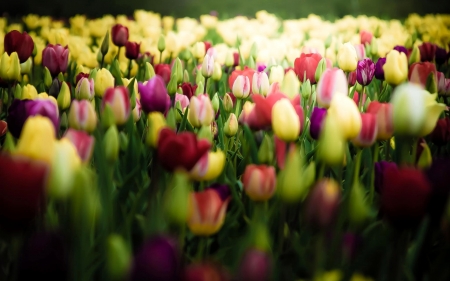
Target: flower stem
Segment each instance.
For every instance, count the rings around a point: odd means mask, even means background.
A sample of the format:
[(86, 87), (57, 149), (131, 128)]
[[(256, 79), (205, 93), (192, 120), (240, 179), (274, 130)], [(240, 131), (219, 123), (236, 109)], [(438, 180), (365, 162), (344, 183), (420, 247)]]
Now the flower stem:
[(357, 151), (357, 153), (355, 157), (355, 166), (354, 171), (353, 184), (355, 184), (358, 180), (361, 163), (361, 160), (362, 150), (358, 148)]
[(129, 80), (131, 76), (132, 63), (132, 61), (130, 58), (128, 66), (128, 73), (127, 74)]
[(235, 115), (238, 120), (239, 118), (239, 114), (240, 116), (241, 110), (242, 101), (241, 99), (237, 99), (237, 101), (235, 111)]
[(374, 185), (375, 177), (375, 163), (378, 162), (379, 152), (379, 144), (376, 142), (374, 146), (373, 155), (372, 157), (373, 161), (372, 166), (372, 170), (370, 182), (370, 186), (369, 201), (372, 205), (373, 203), (374, 197), (375, 183)]

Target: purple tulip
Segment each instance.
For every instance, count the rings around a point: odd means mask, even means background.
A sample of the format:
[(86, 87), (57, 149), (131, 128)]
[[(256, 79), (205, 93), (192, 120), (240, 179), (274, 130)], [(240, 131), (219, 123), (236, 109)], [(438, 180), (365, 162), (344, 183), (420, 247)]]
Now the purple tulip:
[(11, 133), (15, 138), (19, 138), (24, 124), (27, 118), (31, 116), (39, 115), (44, 116), (49, 118), (53, 124), (55, 129), (55, 133), (59, 131), (59, 114), (57, 106), (52, 101), (48, 100), (41, 99), (35, 100), (21, 100), (15, 99), (12, 103), (8, 110), (8, 116), (7, 118), (8, 128)]
[(216, 183), (212, 185), (208, 188), (211, 188), (215, 190), (223, 201), (224, 201), (229, 197), (231, 196), (231, 192), (228, 186), (223, 184)]
[(167, 112), (170, 107), (171, 103), (170, 96), (169, 96), (163, 79), (160, 76), (156, 75), (148, 81), (146, 85), (142, 83), (138, 83), (138, 88), (141, 95), (141, 102), (142, 110), (147, 113), (157, 111), (163, 113)]
[(249, 249), (245, 254), (241, 262), (239, 272), (239, 276), (237, 280), (242, 281), (258, 281), (271, 280), (272, 264), (272, 260), (268, 254), (260, 250), (256, 249)]
[(386, 170), (393, 169), (397, 169), (397, 167), (396, 163), (392, 162), (385, 161), (382, 161), (375, 163), (374, 168), (375, 166), (375, 181), (374, 186), (376, 191), (381, 194), (382, 193), (382, 189), (384, 177)]
[(323, 124), (327, 111), (325, 108), (321, 108), (315, 107), (312, 112), (311, 117), (310, 131), (310, 135), (313, 139), (317, 140), (319, 138), (323, 125)]
[(46, 48), (43, 50), (42, 57), (42, 62), (43, 66), (47, 67), (54, 78), (60, 73), (66, 72), (68, 64), (68, 59), (69, 51), (67, 46), (63, 47), (58, 44), (56, 45), (48, 44)]
[(174, 281), (179, 280), (180, 270), (180, 254), (176, 240), (172, 238), (162, 236), (158, 236), (150, 239), (135, 257), (132, 267), (131, 276), (130, 280), (133, 281), (155, 280), (166, 281)]
[(374, 76), (375, 70), (375, 65), (370, 58), (366, 58), (364, 59), (359, 61), (357, 65), (356, 78), (356, 79), (360, 85), (365, 86), (369, 85), (371, 82)]
[(259, 63), (258, 61), (257, 66), (257, 71), (260, 72), (261, 72), (265, 70), (267, 66), (263, 63)]
[(352, 259), (355, 258), (358, 249), (361, 245), (362, 243), (362, 237), (356, 234), (352, 233), (346, 233), (343, 235), (342, 242), (342, 247), (344, 254), (348, 259)]
[(377, 62), (376, 61), (375, 70), (375, 77), (380, 80), (384, 80), (385, 79), (384, 74), (383, 66), (386, 62), (386, 58), (379, 58)]
[(405, 53), (406, 56), (407, 54), (407, 50), (404, 46), (398, 45), (396, 46), (392, 49), (399, 51), (397, 52), (401, 52)]
[(438, 65), (444, 64), (447, 58), (447, 52), (444, 48), (438, 47), (436, 47), (435, 56), (435, 60)]

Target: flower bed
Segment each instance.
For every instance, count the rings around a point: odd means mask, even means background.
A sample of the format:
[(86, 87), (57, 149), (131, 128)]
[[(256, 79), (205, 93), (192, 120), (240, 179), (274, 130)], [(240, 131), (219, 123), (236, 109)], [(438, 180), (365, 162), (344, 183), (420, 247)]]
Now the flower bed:
[(28, 280), (37, 278), (63, 280), (449, 280), (450, 274), (446, 262), (449, 258), (450, 125), (448, 107), (450, 92), (450, 15), (412, 15), (404, 22), (364, 17), (345, 17), (330, 23), (313, 14), (306, 19), (282, 20), (262, 10), (253, 18), (240, 17), (223, 20), (204, 14), (199, 19), (166, 17), (139, 10), (133, 18), (105, 16), (97, 20), (75, 15), (68, 23), (34, 15), (25, 16), (22, 23), (9, 23), (0, 17), (0, 135), (0, 280)]

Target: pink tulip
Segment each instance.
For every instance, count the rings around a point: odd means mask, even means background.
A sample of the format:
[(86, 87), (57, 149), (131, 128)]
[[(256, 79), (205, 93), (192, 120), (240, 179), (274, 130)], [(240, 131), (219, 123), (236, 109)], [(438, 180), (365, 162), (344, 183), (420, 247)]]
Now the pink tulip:
[(68, 64), (68, 59), (69, 51), (67, 46), (63, 47), (58, 44), (56, 45), (48, 44), (46, 48), (43, 50), (42, 57), (42, 65), (48, 68), (50, 72), (53, 77), (57, 76), (61, 71), (62, 73), (66, 72)]
[(337, 68), (333, 68), (331, 69), (327, 69), (322, 75), (317, 87), (317, 101), (320, 107), (328, 108), (334, 95), (338, 93), (347, 95), (348, 89), (348, 84), (347, 79), (344, 73), (341, 69)]
[(94, 137), (93, 137), (86, 133), (85, 132), (72, 129), (69, 129), (63, 137), (69, 139), (74, 146), (77, 150), (78, 154), (83, 162), (83, 163), (87, 163), (90, 161), (93, 151), (95, 141)]
[(362, 123), (362, 127), (361, 130), (356, 138), (352, 140), (352, 143), (360, 147), (369, 147), (373, 144), (375, 143), (378, 131), (377, 122), (377, 117), (375, 114), (369, 113), (362, 113), (361, 116)]

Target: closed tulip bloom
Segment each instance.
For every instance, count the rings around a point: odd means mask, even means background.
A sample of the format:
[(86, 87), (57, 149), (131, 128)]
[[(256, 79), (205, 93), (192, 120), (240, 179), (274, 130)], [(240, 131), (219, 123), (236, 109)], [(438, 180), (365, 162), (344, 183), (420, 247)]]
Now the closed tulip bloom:
[(334, 96), (326, 115), (334, 119), (338, 127), (341, 132), (342, 137), (346, 139), (351, 139), (356, 137), (360, 133), (362, 125), (361, 116), (357, 106), (351, 98), (345, 95), (339, 94)]
[(103, 69), (98, 70), (96, 76), (95, 74), (94, 82), (94, 86), (95, 96), (99, 97), (103, 97), (103, 96), (108, 88), (114, 87), (114, 78), (110, 72), (105, 68), (101, 68)]
[(25, 32), (22, 33), (16, 30), (12, 30), (5, 35), (4, 40), (4, 50), (9, 56), (15, 51), (18, 55), (20, 63), (26, 62), (31, 56), (34, 48), (34, 44), (33, 40), (30, 35)]
[(243, 99), (247, 98), (250, 94), (251, 86), (250, 81), (248, 77), (244, 75), (239, 75), (235, 80), (233, 85), (232, 90), (234, 96), (239, 99)]
[(316, 107), (315, 106), (311, 114), (310, 123), (310, 135), (313, 139), (318, 140), (323, 127), (323, 125), (325, 118), (326, 117), (327, 109)]
[(74, 129), (79, 130), (85, 131), (91, 134), (96, 129), (97, 123), (97, 115), (93, 106), (89, 101), (85, 100), (78, 101), (74, 100), (71, 105), (68, 116), (69, 126)]
[(238, 126), (238, 121), (235, 114), (233, 113), (231, 113), (224, 126), (224, 132), (226, 136), (231, 137), (235, 135), (236, 135), (237, 132), (239, 127)]
[(242, 177), (242, 180), (246, 194), (254, 201), (267, 201), (272, 197), (276, 190), (276, 174), (274, 166), (260, 165), (256, 165), (252, 164), (247, 166)]
[(356, 84), (357, 80), (357, 70), (355, 71), (353, 71), (348, 74), (348, 82), (349, 86), (354, 86)]
[(170, 65), (166, 64), (160, 64), (162, 63), (158, 64), (154, 67), (155, 74), (159, 76), (163, 79), (165, 85), (168, 85), (170, 81), (171, 75), (171, 70)]
[(11, 53), (10, 57), (6, 52), (4, 52), (1, 58), (0, 63), (0, 79), (7, 81), (18, 81), (20, 78), (20, 63), (19, 58), (16, 52)]
[(210, 181), (217, 178), (222, 172), (224, 168), (225, 164), (225, 154), (221, 150), (214, 152), (209, 152), (203, 155), (198, 161), (192, 169), (189, 174), (193, 180), (202, 181)]
[(258, 249), (251, 249), (247, 250), (242, 259), (239, 269), (238, 281), (266, 281), (271, 280), (272, 266), (273, 262), (269, 254), (265, 252)]
[(296, 58), (294, 62), (294, 69), (296, 74), (298, 78), (302, 83), (309, 79), (311, 84), (315, 84), (316, 83), (315, 74), (317, 67), (319, 63), (322, 58), (320, 54), (316, 53), (308, 54), (302, 53), (299, 58)]
[(163, 128), (167, 127), (166, 121), (163, 114), (159, 112), (152, 112), (148, 114), (148, 121), (149, 127), (147, 133), (146, 143), (150, 146), (156, 148), (159, 140), (159, 136), (160, 132)]
[(285, 75), (282, 86), (281, 91), (291, 99), (293, 99), (298, 96), (299, 96), (300, 87), (300, 83), (296, 75), (293, 70), (288, 70)]
[(436, 102), (437, 94), (431, 94), (417, 85), (409, 83), (405, 83), (394, 90), (391, 102), (393, 106), (393, 116), (395, 133), (399, 135), (418, 136), (424, 136), (432, 132), (441, 113), (447, 107), (443, 104)]
[(431, 192), (430, 184), (423, 172), (414, 168), (401, 168), (397, 169), (387, 169), (384, 175), (383, 184), (381, 195), (381, 210), (386, 219), (396, 226), (401, 227), (418, 224), (425, 214), (426, 209)]
[(340, 129), (340, 127), (335, 118), (331, 117), (327, 114), (323, 122), (323, 128), (319, 137), (319, 143), (317, 153), (317, 158), (325, 163), (330, 166), (339, 166), (343, 165), (345, 152), (346, 138), (342, 136), (342, 132)]
[(116, 125), (124, 125), (130, 116), (131, 112), (130, 100), (129, 93), (127, 88), (123, 86), (117, 86), (119, 87), (111, 88), (107, 89), (104, 96), (102, 100), (102, 111), (105, 110), (106, 106), (110, 106), (112, 110), (114, 117)]
[(61, 86), (60, 90), (58, 94), (57, 100), (58, 108), (62, 111), (63, 111), (69, 108), (71, 101), (71, 92), (69, 86), (67, 82), (63, 81), (61, 84)]
[(434, 80), (437, 81), (437, 72), (435, 64), (430, 62), (421, 62), (419, 63), (413, 63), (409, 68), (408, 80), (412, 83), (414, 83), (420, 85), (424, 88), (425, 88), (427, 84), (427, 80), (429, 75), (434, 75), (436, 79)]
[(193, 126), (198, 128), (204, 126), (209, 126), (213, 122), (215, 115), (212, 105), (211, 101), (207, 95), (200, 94), (202, 95), (192, 97), (189, 104), (188, 120)]
[(113, 42), (116, 46), (121, 47), (125, 46), (128, 41), (129, 36), (129, 32), (127, 27), (120, 24), (117, 24), (113, 26), (111, 32), (111, 37)]
[(90, 79), (85, 77), (80, 77), (80, 78), (77, 83), (74, 94), (76, 99), (81, 100), (83, 99), (91, 101), (94, 97), (95, 96), (94, 83), (94, 79)]
[(264, 71), (260, 72), (255, 72), (253, 76), (252, 83), (252, 92), (255, 94), (259, 94), (265, 97), (268, 93), (270, 85), (269, 83), (269, 79), (267, 75)]
[(206, 56), (206, 52), (205, 43), (203, 42), (196, 42), (193, 47), (192, 49), (192, 53), (195, 58), (199, 60), (200, 59), (204, 58), (205, 54)]
[(201, 236), (209, 236), (218, 232), (223, 225), (228, 204), (231, 198), (229, 196), (227, 199), (223, 200), (215, 189), (207, 188), (206, 190), (199, 192), (192, 192), (189, 201), (189, 206), (188, 219), (187, 223), (190, 230), (193, 234)]
[(366, 44), (370, 44), (372, 40), (373, 36), (373, 35), (370, 31), (362, 30), (360, 32), (360, 40), (361, 44), (366, 45)]
[(321, 179), (313, 188), (307, 199), (305, 213), (306, 220), (308, 224), (312, 227), (316, 229), (323, 230), (329, 229), (333, 224), (336, 218), (337, 213), (341, 196), (341, 192), (340, 187), (337, 182), (331, 179)]
[(411, 64), (421, 62), (420, 51), (418, 47), (416, 46), (414, 46), (409, 56), (409, 59), (408, 62), (410, 66)]
[(75, 148), (78, 153), (78, 155), (83, 163), (89, 163), (93, 153), (94, 144), (96, 139), (83, 131), (76, 130), (72, 129), (68, 129), (63, 137), (64, 138), (69, 140)]
[(394, 132), (392, 104), (388, 103), (381, 103), (376, 101), (372, 101), (369, 105), (366, 111), (367, 113), (371, 113), (376, 115), (377, 121), (377, 140), (387, 140), (391, 138)]
[(386, 57), (386, 62), (383, 66), (383, 69), (386, 82), (393, 85), (398, 85), (406, 81), (408, 74), (408, 63), (406, 55), (395, 50), (391, 50)]
[(343, 94), (345, 95), (348, 91), (348, 84), (347, 79), (344, 73), (341, 69), (337, 68), (327, 69), (323, 74), (317, 86), (316, 95), (317, 101), (319, 106), (324, 108), (328, 108), (334, 95), (339, 94)]
[(184, 95), (188, 97), (188, 99), (189, 101), (191, 97), (195, 95), (195, 92), (197, 88), (197, 85), (192, 85), (191, 83), (187, 82), (183, 82), (181, 86), (178, 87), (181, 87), (183, 94)]
[(425, 42), (421, 44), (419, 47), (420, 53), (420, 57), (422, 62), (427, 62), (425, 61), (431, 62), (434, 60), (437, 46), (435, 44), (427, 42)]
[(353, 45), (349, 42), (343, 44), (339, 50), (337, 56), (337, 60), (339, 68), (346, 72), (350, 72), (356, 70), (357, 66), (358, 59), (356, 51)]
[(161, 112), (162, 113), (166, 113), (170, 107), (170, 96), (169, 96), (163, 80), (159, 75), (156, 75), (148, 81), (146, 85), (139, 82), (138, 87), (141, 98), (140, 99), (143, 112), (149, 113), (155, 111)]
[(36, 99), (38, 96), (37, 90), (36, 89), (33, 85), (29, 84), (26, 85), (25, 84), (22, 90), (22, 92), (21, 99), (23, 100), (27, 99), (32, 100)]
[(233, 89), (235, 82), (236, 79), (241, 75), (245, 76), (248, 78), (249, 84), (249, 94), (251, 93), (252, 87), (253, 76), (255, 72), (255, 70), (247, 67), (245, 67), (244, 70), (234, 70), (231, 74), (228, 80), (228, 82), (230, 89)]
[(356, 79), (360, 85), (365, 86), (369, 85), (371, 82), (374, 76), (375, 70), (375, 65), (370, 58), (365, 58), (367, 59), (360, 60), (358, 63), (356, 74)]
[(287, 142), (291, 141), (295, 141), (298, 137), (300, 133), (300, 121), (296, 111), (294, 107), (291, 102), (287, 99), (281, 99), (274, 104), (272, 110), (272, 128), (276, 136), (280, 139)]
[(203, 77), (208, 78), (212, 76), (214, 69), (214, 57), (208, 54), (206, 54), (204, 58), (202, 63), (201, 72)]
[(362, 125), (361, 130), (356, 138), (352, 139), (352, 143), (360, 147), (369, 147), (373, 144), (375, 143), (377, 136), (377, 132), (378, 128), (377, 123), (377, 117), (375, 114), (369, 113), (361, 113), (361, 117)]
[(437, 72), (437, 85), (438, 93), (441, 95), (445, 95), (446, 93), (446, 80), (445, 76), (443, 72)]
[(383, 67), (386, 62), (386, 58), (379, 58), (376, 63), (375, 66), (375, 71), (374, 73), (376, 78), (380, 80), (384, 80), (385, 79)]
[(53, 124), (47, 117), (39, 116), (32, 116), (34, 117), (29, 117), (25, 123), (15, 150), (15, 154), (27, 157), (31, 159), (44, 161), (48, 164), (52, 164), (55, 145), (55, 130)]
[(279, 65), (275, 65), (270, 68), (269, 82), (272, 84), (276, 82), (280, 83), (280, 85), (283, 81), (284, 77), (284, 69), (283, 67)]
[(364, 44), (356, 44), (358, 45), (354, 45), (354, 46), (357, 56), (358, 61), (362, 60), (366, 58), (366, 53)]
[(139, 57), (140, 51), (140, 43), (132, 42), (128, 41), (125, 45), (125, 51), (126, 49), (125, 55), (127, 58), (131, 60), (136, 59)]
[(69, 51), (67, 46), (64, 47), (58, 44), (56, 45), (48, 44), (46, 48), (42, 51), (42, 65), (48, 68), (52, 76), (55, 77), (60, 73), (65, 73), (67, 69), (68, 63), (68, 59)]
[(436, 64), (440, 65), (445, 63), (446, 62), (448, 58), (448, 54), (445, 48), (442, 48), (438, 46), (436, 46), (435, 57)]

